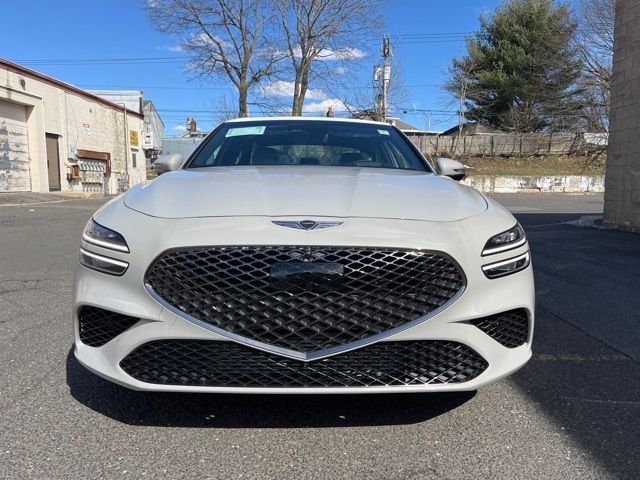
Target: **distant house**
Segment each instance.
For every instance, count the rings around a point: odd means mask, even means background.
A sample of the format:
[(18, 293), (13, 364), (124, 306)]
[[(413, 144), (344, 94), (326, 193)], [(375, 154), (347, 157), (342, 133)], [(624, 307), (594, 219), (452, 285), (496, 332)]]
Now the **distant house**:
[(210, 132), (199, 130), (197, 127), (197, 123), (195, 119), (189, 116), (186, 121), (186, 130), (182, 134), (177, 137), (180, 138), (189, 138), (193, 139), (195, 138), (200, 140), (207, 136)]
[[(461, 134), (464, 136), (485, 134), (508, 133), (502, 130), (497, 129), (488, 125), (476, 122), (470, 122), (463, 125)], [(455, 126), (445, 131), (440, 134), (442, 136), (453, 136), (459, 134), (459, 126)]]
[[(423, 136), (434, 136), (440, 134), (438, 132), (427, 130), (422, 130), (396, 117), (387, 117), (385, 122), (394, 126), (400, 130), (406, 135), (410, 137)], [(355, 113), (352, 118), (367, 120), (380, 121), (378, 113), (372, 110), (364, 110)]]
[(186, 121), (186, 129), (183, 133), (176, 137), (167, 137), (163, 139), (163, 155), (176, 154), (181, 154), (185, 160), (189, 156), (209, 133), (198, 129), (196, 120), (190, 116)]
[(416, 127), (398, 118), (392, 117), (387, 117), (387, 123), (389, 123), (396, 127), (409, 137), (426, 136), (434, 136), (439, 134), (439, 132), (430, 130), (423, 130)]

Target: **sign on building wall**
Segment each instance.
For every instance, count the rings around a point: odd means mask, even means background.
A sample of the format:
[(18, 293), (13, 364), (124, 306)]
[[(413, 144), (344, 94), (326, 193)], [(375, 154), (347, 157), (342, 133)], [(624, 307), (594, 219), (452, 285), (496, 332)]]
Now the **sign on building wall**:
[(150, 132), (143, 132), (142, 137), (142, 147), (145, 148), (152, 148), (153, 146), (153, 134)]
[(139, 134), (137, 130), (129, 130), (129, 143), (131, 147), (139, 147)]
[(91, 125), (88, 123), (83, 123), (82, 126), (82, 130), (83, 134), (87, 135), (91, 135)]

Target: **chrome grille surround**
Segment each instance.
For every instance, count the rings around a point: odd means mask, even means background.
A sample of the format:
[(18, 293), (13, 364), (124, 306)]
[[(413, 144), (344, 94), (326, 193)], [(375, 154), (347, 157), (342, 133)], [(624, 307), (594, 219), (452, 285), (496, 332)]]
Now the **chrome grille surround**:
[[(460, 267), (451, 257), (441, 252), (375, 247), (267, 246), (218, 247), (186, 247), (165, 251), (152, 262), (145, 276), (145, 285), (150, 294), (169, 310), (190, 321), (235, 341), (266, 351), (305, 361), (331, 356), (377, 341), (420, 323), (441, 311), (457, 299), (464, 292), (466, 280)], [(274, 266), (291, 264), (303, 269), (310, 264), (315, 268), (312, 276), (284, 287), (273, 281)], [(337, 267), (343, 272), (339, 285), (334, 283)]]

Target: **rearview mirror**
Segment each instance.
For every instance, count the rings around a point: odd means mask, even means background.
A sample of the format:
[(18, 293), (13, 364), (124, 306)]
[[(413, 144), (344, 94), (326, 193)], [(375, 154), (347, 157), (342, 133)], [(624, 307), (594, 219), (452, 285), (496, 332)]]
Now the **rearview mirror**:
[(154, 163), (154, 168), (158, 175), (170, 171), (174, 171), (180, 169), (183, 163), (183, 158), (181, 154), (170, 154), (168, 155), (160, 156)]
[(459, 162), (452, 159), (446, 158), (438, 158), (436, 161), (436, 172), (440, 175), (447, 176), (457, 181), (461, 180), (466, 176), (467, 167), (463, 164)]

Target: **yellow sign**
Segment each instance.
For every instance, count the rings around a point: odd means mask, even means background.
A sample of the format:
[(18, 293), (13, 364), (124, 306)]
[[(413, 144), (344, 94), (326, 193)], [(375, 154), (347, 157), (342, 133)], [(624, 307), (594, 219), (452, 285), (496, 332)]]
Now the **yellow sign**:
[(138, 131), (134, 130), (129, 130), (129, 143), (131, 147), (138, 147), (139, 145), (139, 135)]

